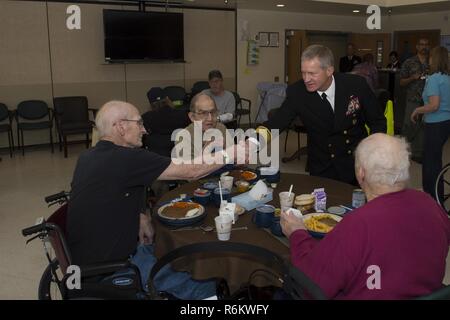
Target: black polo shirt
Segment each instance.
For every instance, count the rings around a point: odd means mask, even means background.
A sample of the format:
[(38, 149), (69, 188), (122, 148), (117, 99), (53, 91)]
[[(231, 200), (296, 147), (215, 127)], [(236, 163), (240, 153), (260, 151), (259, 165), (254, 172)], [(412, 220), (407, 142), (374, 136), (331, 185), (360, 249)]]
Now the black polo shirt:
[(171, 159), (157, 155), (144, 149), (137, 149), (118, 146), (108, 141), (99, 141), (95, 147), (84, 152), (79, 158), (74, 173), (66, 227), (68, 243), (72, 256), (72, 263), (82, 265), (105, 261), (120, 260), (125, 259), (135, 252), (137, 244), (139, 229), (139, 215), (144, 209), (144, 197), (145, 187), (152, 184), (170, 164)]

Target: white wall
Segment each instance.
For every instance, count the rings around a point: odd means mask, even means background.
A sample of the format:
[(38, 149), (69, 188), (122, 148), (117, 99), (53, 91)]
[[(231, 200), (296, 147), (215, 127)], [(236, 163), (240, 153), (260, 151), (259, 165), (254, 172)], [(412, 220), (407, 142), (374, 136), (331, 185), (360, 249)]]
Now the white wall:
[(450, 11), (443, 11), (441, 12), (432, 12), (416, 14), (394, 15), (386, 18), (387, 27), (391, 32), (395, 31), (410, 30), (441, 29), (441, 35), (450, 35)]

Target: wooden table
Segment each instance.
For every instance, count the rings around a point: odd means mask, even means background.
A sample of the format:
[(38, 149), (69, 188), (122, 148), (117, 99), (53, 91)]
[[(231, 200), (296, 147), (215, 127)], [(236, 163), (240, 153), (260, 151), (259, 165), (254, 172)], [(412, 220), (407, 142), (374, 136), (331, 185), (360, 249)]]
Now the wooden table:
[[(261, 268), (266, 269), (270, 266), (262, 265), (249, 255), (225, 254), (218, 254), (214, 256), (208, 255), (197, 255), (180, 259), (173, 263), (173, 267), (177, 270), (189, 271), (195, 279), (204, 279), (221, 276), (227, 279), (232, 292), (249, 279), (249, 275), (256, 269)], [(342, 204), (347, 205), (351, 204), (352, 193), (354, 186), (337, 181), (307, 175), (282, 173), (280, 181), (274, 190), (273, 200), (268, 203), (279, 208), (279, 192), (289, 190), (290, 184), (294, 185), (293, 192), (297, 195), (305, 193), (311, 193), (315, 188), (324, 187), (327, 195), (327, 207)], [(242, 214), (233, 227), (240, 227), (247, 226), (248, 230), (240, 230), (232, 231), (230, 241), (250, 244), (260, 246), (276, 253), (287, 260), (289, 259), (289, 248), (266, 230), (257, 228), (251, 218), (255, 210)], [(158, 258), (176, 248), (189, 244), (201, 242), (217, 241), (216, 232), (205, 232), (201, 230), (174, 231), (159, 222), (155, 215), (153, 219), (156, 233), (155, 244), (155, 253)], [(194, 190), (208, 180), (201, 180), (185, 184), (167, 193), (161, 198), (160, 203), (166, 202), (185, 194), (192, 196)], [(214, 217), (218, 215), (218, 209), (211, 203), (206, 206), (207, 216), (202, 223), (214, 227)]]

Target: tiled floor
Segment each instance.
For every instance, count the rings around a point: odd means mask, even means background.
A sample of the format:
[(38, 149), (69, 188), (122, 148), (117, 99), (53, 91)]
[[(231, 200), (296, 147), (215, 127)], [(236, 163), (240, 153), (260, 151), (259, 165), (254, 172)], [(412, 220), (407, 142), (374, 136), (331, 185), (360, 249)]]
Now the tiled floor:
[[(79, 153), (85, 148), (81, 145), (69, 146), (69, 158), (65, 159), (62, 154), (57, 151), (51, 155), (49, 148), (40, 148), (27, 151), (24, 157), (17, 152), (11, 160), (7, 154), (1, 154), (3, 160), (0, 164), (0, 284), (0, 299), (36, 299), (39, 280), (46, 265), (46, 260), (40, 241), (35, 241), (27, 245), (20, 232), (22, 228), (32, 225), (39, 216), (48, 216), (53, 210), (46, 207), (43, 200), (45, 196), (63, 190), (69, 190), (72, 173)], [(304, 172), (305, 156), (300, 160), (295, 160), (286, 164), (281, 164), (282, 171), (300, 173)], [(420, 187), (421, 176), (419, 164), (412, 163), (412, 172), (411, 187)], [(287, 153), (292, 154), (296, 147), (296, 135), (291, 134)], [(445, 150), (444, 163), (450, 162), (450, 144), (447, 144)], [(450, 283), (450, 259), (448, 259), (445, 283)], [(282, 137), (280, 144), (282, 151), (284, 146), (284, 138)], [(305, 137), (302, 136), (302, 146), (305, 142)]]

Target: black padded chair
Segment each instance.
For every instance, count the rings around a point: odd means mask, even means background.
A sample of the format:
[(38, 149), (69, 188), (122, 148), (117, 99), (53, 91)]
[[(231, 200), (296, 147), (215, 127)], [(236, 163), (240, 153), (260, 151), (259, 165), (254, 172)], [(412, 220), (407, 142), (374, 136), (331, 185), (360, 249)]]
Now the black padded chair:
[(384, 114), (387, 103), (390, 98), (390, 93), (388, 90), (384, 89), (377, 89), (375, 92), (375, 94), (378, 100), (380, 108), (383, 113)]
[(48, 106), (46, 102), (39, 100), (29, 100), (20, 102), (15, 113), (15, 117), (17, 125), (17, 130), (18, 144), (19, 148), (22, 148), (22, 153), (24, 156), (25, 151), (24, 142), (24, 131), (40, 130), (47, 129), (49, 130), (50, 142), (52, 153), (54, 152), (53, 139), (53, 112)]
[(163, 97), (168, 97), (172, 102), (174, 106), (178, 109), (188, 109), (188, 103), (187, 94), (184, 88), (180, 86), (168, 86), (163, 89)]
[[(233, 94), (235, 98), (236, 106), (235, 111), (235, 115), (237, 119), (237, 126), (240, 127), (240, 121), (242, 116), (244, 115), (248, 115), (249, 123), (249, 127), (251, 127), (252, 126), (251, 121), (251, 101), (248, 99), (240, 97), (240, 96), (237, 92), (233, 92)], [(245, 103), (245, 108), (244, 106)]]
[(210, 88), (209, 83), (208, 81), (198, 81), (194, 83), (191, 89), (189, 101), (197, 94), (205, 90)]
[(94, 118), (96, 110), (88, 107), (88, 99), (84, 96), (74, 96), (72, 97), (55, 97), (53, 100), (55, 112), (55, 116), (59, 139), (60, 151), (62, 150), (62, 146), (64, 146), (64, 156), (66, 159), (68, 154), (67, 149), (68, 142), (66, 138), (70, 135), (74, 135), (85, 134), (85, 138), (86, 148), (89, 148), (89, 135), (92, 131), (93, 123), (89, 118), (89, 111), (92, 111)]
[(143, 145), (145, 148), (162, 156), (171, 157), (171, 152), (174, 146), (174, 142), (170, 139), (174, 130), (187, 127), (190, 123), (190, 121), (186, 112), (182, 110), (176, 110), (167, 106), (153, 111), (149, 111), (143, 114), (142, 117), (146, 129), (148, 134), (143, 136)]
[(0, 133), (6, 133), (8, 134), (8, 138), (10, 157), (12, 157), (14, 149), (14, 144), (12, 128), (12, 124), (13, 112), (9, 110), (5, 104), (1, 103), (0, 104)]

